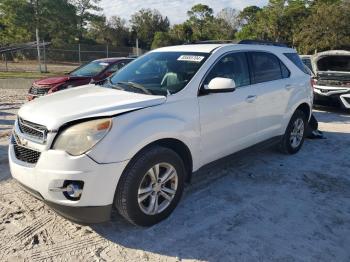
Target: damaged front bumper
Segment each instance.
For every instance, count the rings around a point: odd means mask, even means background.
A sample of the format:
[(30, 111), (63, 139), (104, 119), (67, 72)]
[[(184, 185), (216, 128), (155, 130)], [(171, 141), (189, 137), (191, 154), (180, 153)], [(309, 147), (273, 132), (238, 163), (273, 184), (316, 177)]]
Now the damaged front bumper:
[(314, 88), (314, 100), (315, 104), (321, 103), (324, 102), (330, 102), (338, 104), (342, 106), (343, 108), (350, 109), (350, 88), (348, 87), (343, 87), (325, 86), (315, 85)]

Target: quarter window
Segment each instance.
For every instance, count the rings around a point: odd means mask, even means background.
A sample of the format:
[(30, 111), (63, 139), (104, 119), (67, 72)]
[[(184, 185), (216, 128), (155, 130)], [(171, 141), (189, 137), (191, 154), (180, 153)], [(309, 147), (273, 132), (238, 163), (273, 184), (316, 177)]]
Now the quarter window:
[(308, 71), (305, 67), (305, 65), (302, 61), (297, 53), (284, 53), (285, 56), (292, 62), (303, 72), (306, 74), (308, 74), (310, 75), (309, 69)]
[(284, 64), (274, 55), (269, 53), (261, 52), (253, 52), (249, 54), (251, 58), (252, 76), (252, 81), (254, 84), (264, 82), (276, 80), (289, 77), (290, 73)]
[(245, 53), (233, 53), (227, 55), (223, 57), (216, 63), (207, 76), (204, 82), (206, 86), (212, 79), (218, 77), (234, 79), (236, 87), (246, 86), (250, 84), (250, 78), (249, 74), (248, 65)]
[(290, 72), (288, 68), (281, 62), (280, 61), (282, 76), (282, 78), (286, 78), (290, 77)]

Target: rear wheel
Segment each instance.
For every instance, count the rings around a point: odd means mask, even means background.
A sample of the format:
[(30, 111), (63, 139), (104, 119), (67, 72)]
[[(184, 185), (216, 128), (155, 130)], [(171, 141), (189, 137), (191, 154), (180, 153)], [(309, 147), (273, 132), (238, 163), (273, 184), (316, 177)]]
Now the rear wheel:
[(288, 125), (285, 133), (282, 139), (280, 146), (281, 151), (287, 154), (294, 154), (298, 152), (302, 146), (304, 141), (305, 133), (307, 125), (307, 119), (304, 113), (300, 110), (296, 110), (291, 119)]
[(182, 194), (184, 186), (185, 168), (182, 160), (173, 150), (155, 145), (134, 158), (128, 166), (119, 181), (115, 198), (115, 205), (120, 214), (130, 222), (136, 225), (145, 226), (150, 226), (155, 224), (168, 217), (178, 204)]

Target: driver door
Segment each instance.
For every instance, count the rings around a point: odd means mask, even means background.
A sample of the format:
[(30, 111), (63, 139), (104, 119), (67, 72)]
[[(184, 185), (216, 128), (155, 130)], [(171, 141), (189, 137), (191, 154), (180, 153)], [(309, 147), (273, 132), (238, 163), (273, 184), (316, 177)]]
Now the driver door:
[(201, 156), (202, 164), (205, 164), (233, 153), (250, 146), (256, 143), (257, 123), (257, 115), (255, 103), (256, 95), (256, 91), (254, 87), (250, 85), (250, 78), (246, 53), (243, 52), (226, 54), (211, 68), (206, 77), (201, 88), (208, 84), (210, 81), (216, 77), (230, 78), (234, 80), (236, 88), (233, 92), (217, 93), (200, 93), (198, 98), (199, 102), (201, 135)]

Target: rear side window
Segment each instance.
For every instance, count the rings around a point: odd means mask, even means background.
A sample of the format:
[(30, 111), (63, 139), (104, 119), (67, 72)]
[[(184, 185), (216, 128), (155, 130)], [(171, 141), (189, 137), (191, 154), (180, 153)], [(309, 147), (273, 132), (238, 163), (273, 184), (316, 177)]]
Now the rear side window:
[(277, 80), (289, 77), (290, 73), (287, 67), (274, 55), (269, 53), (261, 52), (252, 52), (250, 53), (252, 72), (252, 80), (253, 84)]
[(310, 71), (305, 68), (306, 67), (297, 53), (284, 53), (285, 56), (292, 62), (303, 72), (310, 75)]

